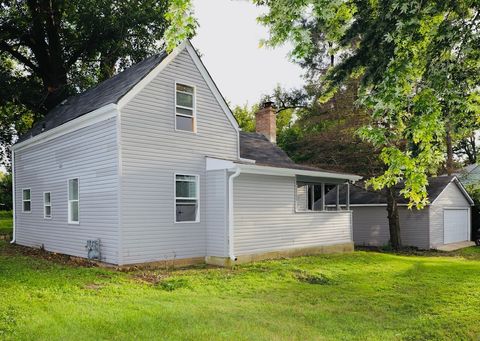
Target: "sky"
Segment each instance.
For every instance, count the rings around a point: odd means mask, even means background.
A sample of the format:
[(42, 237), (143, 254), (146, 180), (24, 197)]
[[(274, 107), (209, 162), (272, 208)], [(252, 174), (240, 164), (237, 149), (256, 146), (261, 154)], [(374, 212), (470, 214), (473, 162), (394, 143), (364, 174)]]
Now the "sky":
[(298, 66), (288, 60), (289, 47), (285, 46), (273, 49), (259, 46), (260, 39), (268, 37), (268, 30), (255, 20), (265, 10), (254, 6), (250, 1), (242, 0), (193, 0), (195, 14), (200, 26), (197, 31), (197, 36), (191, 41), (202, 55), (202, 60), (209, 71), (224, 97), (233, 105), (254, 104), (259, 101), (262, 95), (270, 94), (275, 86), (279, 84), (287, 89), (299, 87), (303, 84), (302, 71)]

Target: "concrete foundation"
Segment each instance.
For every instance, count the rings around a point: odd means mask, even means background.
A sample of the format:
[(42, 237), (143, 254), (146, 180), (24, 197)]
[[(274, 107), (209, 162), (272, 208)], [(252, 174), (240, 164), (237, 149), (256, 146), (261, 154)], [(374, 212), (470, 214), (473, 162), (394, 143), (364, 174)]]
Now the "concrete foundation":
[(295, 248), (247, 255), (238, 255), (234, 261), (227, 257), (221, 257), (207, 256), (204, 261), (208, 264), (227, 267), (230, 267), (236, 264), (242, 264), (264, 260), (269, 259), (273, 259), (294, 257), (314, 255), (318, 254), (339, 253), (354, 252), (354, 243), (343, 243), (333, 245), (319, 246), (303, 248)]

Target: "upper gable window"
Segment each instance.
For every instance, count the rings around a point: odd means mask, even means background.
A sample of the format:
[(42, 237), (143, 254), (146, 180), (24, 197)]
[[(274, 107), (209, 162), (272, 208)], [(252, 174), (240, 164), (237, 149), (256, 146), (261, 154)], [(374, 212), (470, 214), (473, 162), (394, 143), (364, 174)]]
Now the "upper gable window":
[(195, 88), (191, 86), (176, 83), (176, 96), (175, 107), (176, 113), (175, 118), (176, 120), (175, 124), (176, 130), (195, 132)]

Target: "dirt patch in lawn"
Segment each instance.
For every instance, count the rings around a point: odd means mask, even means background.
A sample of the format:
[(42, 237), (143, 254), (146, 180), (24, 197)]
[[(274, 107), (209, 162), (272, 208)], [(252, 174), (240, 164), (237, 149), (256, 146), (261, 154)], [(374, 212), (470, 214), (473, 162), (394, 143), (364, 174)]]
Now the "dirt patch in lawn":
[(0, 244), (0, 255), (13, 256), (18, 256), (18, 255), (37, 258), (47, 260), (58, 264), (74, 266), (89, 267), (98, 267), (99, 263), (82, 258), (47, 251), (42, 248), (34, 248), (22, 246), (15, 244), (14, 245), (6, 243), (3, 243), (3, 245)]
[(103, 288), (105, 286), (101, 284), (91, 283), (89, 284), (88, 284), (84, 286), (83, 285), (83, 289), (95, 291), (97, 291)]
[(168, 291), (172, 291), (183, 288), (188, 288), (189, 286), (188, 280), (184, 278), (178, 278), (172, 277), (167, 273), (161, 273), (150, 271), (144, 271), (132, 275), (132, 278), (136, 281), (150, 285), (162, 290)]
[(165, 273), (158, 273), (150, 271), (146, 271), (142, 272), (136, 273), (131, 277), (135, 280), (143, 283), (152, 284), (154, 285), (170, 277), (170, 275)]
[(294, 276), (299, 282), (308, 283), (306, 284), (325, 285), (329, 285), (334, 284), (334, 282), (331, 278), (324, 274), (320, 273), (304, 271), (305, 270), (299, 270), (294, 272)]

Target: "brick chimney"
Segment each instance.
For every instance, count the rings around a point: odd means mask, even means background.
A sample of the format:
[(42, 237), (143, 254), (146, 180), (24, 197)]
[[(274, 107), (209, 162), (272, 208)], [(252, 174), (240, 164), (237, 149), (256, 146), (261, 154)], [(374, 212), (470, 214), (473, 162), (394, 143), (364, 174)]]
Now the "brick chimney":
[(256, 121), (256, 132), (265, 136), (272, 143), (276, 144), (276, 111), (274, 105), (274, 103), (270, 101), (267, 101), (262, 104), (260, 109), (256, 113), (255, 117)]

